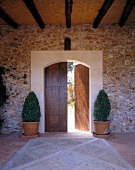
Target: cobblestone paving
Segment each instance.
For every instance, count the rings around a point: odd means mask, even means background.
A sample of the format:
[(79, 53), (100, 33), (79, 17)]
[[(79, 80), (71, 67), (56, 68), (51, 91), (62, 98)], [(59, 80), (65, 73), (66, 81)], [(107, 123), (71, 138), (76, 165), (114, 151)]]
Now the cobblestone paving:
[(44, 170), (134, 170), (135, 168), (134, 168), (114, 149), (112, 147), (108, 142), (103, 139), (100, 139), (92, 137), (86, 137), (82, 138), (77, 137), (73, 138), (63, 137), (44, 137), (42, 138), (32, 139), (23, 146), (14, 156), (3, 168), (2, 170), (39, 170), (37, 169)]

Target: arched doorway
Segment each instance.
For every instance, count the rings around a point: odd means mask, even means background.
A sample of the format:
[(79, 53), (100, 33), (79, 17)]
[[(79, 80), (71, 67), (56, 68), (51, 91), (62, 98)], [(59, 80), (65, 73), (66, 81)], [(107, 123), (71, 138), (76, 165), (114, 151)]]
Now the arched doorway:
[[(76, 129), (78, 130), (85, 131), (89, 131), (89, 68), (81, 64), (72, 62), (69, 63), (65, 62), (59, 62), (61, 63), (56, 63), (45, 68), (45, 131), (48, 132), (65, 132), (69, 131), (69, 129), (73, 128), (72, 131)], [(72, 113), (72, 120), (68, 118)]]
[(93, 133), (93, 123), (92, 125), (93, 116), (94, 102), (96, 98), (99, 91), (103, 88), (102, 73), (103, 68), (102, 61), (102, 51), (32, 51), (31, 54), (31, 90), (35, 92), (38, 98), (40, 106), (41, 112), (39, 131), (40, 133), (44, 133), (45, 131), (45, 107), (44, 102), (45, 104), (44, 91), (44, 68), (52, 64), (60, 62), (77, 61), (84, 64), (85, 65), (90, 68), (90, 72), (89, 77), (91, 81), (90, 80), (89, 89), (89, 98), (90, 96), (89, 105), (89, 109), (90, 123), (89, 127), (90, 127), (89, 131)]

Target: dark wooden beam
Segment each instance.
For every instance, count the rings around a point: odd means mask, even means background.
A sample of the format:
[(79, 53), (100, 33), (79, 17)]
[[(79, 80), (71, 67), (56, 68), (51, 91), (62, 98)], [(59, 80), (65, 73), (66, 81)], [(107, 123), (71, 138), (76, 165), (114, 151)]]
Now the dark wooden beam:
[(64, 50), (71, 50), (71, 39), (69, 38), (65, 38), (64, 41)]
[(65, 0), (65, 9), (66, 23), (66, 27), (69, 29), (71, 26), (71, 18), (72, 8), (73, 0)]
[(29, 10), (36, 21), (41, 29), (44, 29), (45, 27), (45, 25), (41, 17), (40, 16), (40, 15), (33, 1), (34, 0), (23, 0)]
[(9, 15), (5, 13), (5, 12), (0, 6), (0, 16), (4, 21), (15, 29), (17, 29), (19, 25), (14, 21), (13, 21), (12, 17), (11, 19)]
[(114, 1), (115, 0), (105, 0), (100, 10), (99, 11), (99, 12), (96, 18), (94, 19), (93, 28), (97, 28), (101, 21), (103, 17), (104, 17), (108, 10), (111, 6)]
[[(127, 2), (124, 9), (123, 13), (119, 22), (119, 26), (121, 27), (124, 26), (124, 25), (128, 18), (135, 4), (135, 0), (127, 0)], [(135, 17), (135, 16), (134, 15), (134, 17)]]

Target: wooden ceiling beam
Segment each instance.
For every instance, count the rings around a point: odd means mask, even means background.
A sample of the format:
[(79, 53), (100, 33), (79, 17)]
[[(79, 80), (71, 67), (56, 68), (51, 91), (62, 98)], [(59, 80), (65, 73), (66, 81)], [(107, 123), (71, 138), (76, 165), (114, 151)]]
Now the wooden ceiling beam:
[(127, 0), (127, 2), (124, 9), (123, 13), (119, 22), (119, 26), (121, 27), (124, 26), (124, 25), (128, 18), (135, 4), (135, 0)]
[(16, 29), (20, 26), (5, 12), (0, 6), (0, 16), (7, 24), (11, 26), (15, 29)]
[(71, 39), (67, 37), (67, 38), (64, 39), (64, 50), (71, 50)]
[(33, 1), (34, 0), (23, 0), (25, 4), (29, 10), (36, 21), (41, 29), (44, 29), (45, 27), (45, 25), (36, 7)]
[(99, 12), (96, 18), (94, 19), (93, 28), (97, 28), (101, 21), (103, 17), (104, 17), (108, 10), (111, 6), (114, 1), (115, 0), (105, 0), (100, 10), (99, 11)]
[(71, 26), (71, 18), (72, 8), (73, 0), (65, 0), (65, 9), (66, 23), (66, 27), (69, 29)]

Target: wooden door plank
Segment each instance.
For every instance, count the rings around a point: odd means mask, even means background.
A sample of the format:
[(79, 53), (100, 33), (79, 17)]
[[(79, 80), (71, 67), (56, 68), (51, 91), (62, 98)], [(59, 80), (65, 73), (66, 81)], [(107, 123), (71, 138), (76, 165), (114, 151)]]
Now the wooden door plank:
[(89, 68), (86, 67), (80, 64), (79, 63), (76, 67), (75, 65), (75, 128), (79, 130), (88, 131), (89, 131)]
[(67, 63), (65, 62), (61, 63), (54, 64), (46, 68), (45, 69), (45, 131), (48, 132), (67, 132)]

